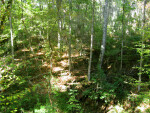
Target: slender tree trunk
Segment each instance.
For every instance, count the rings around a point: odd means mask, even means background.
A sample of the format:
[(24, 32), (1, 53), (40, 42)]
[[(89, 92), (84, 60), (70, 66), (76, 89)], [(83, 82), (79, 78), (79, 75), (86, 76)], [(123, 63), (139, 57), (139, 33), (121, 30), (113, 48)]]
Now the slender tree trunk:
[(93, 43), (94, 29), (94, 14), (95, 4), (95, 0), (93, 0), (93, 4), (92, 17), (92, 21), (91, 34), (91, 39), (90, 52), (90, 56), (88, 68), (88, 81), (90, 81), (91, 75), (90, 76), (91, 68), (92, 57)]
[(61, 37), (60, 33), (61, 31), (61, 23), (60, 18), (59, 16), (58, 23), (58, 48), (60, 49)]
[(145, 8), (147, 0), (144, 0), (143, 11), (143, 30), (142, 39), (141, 48), (141, 52), (140, 65), (139, 75), (139, 79), (138, 92), (141, 90), (141, 84), (140, 86), (141, 82), (142, 69), (143, 65), (142, 67), (143, 63), (143, 52), (144, 46), (143, 48), (144, 44), (143, 46), (144, 42), (145, 34), (144, 30), (145, 24)]
[[(49, 76), (48, 80), (49, 78), (48, 82), (49, 80), (48, 85), (48, 91), (49, 99), (51, 106), (53, 106), (52, 97), (51, 99), (51, 94), (52, 90), (51, 85), (52, 71), (53, 65), (53, 49), (51, 43), (50, 34), (52, 33), (49, 33), (50, 31), (49, 27), (50, 23), (49, 19), (48, 21), (47, 32), (47, 37), (49, 44), (50, 57), (49, 61), (50, 59), (50, 68), (49, 73), (50, 71)], [(47, 12), (50, 12), (50, 6), (49, 8), (50, 2), (48, 2), (48, 9), (49, 11)], [(54, 0), (53, 1), (53, 6), (54, 6)], [(53, 107), (52, 108), (53, 110)], [(53, 8), (54, 8), (54, 7), (53, 7)]]
[(100, 63), (100, 66), (99, 66), (101, 70), (102, 62), (103, 64), (103, 59), (105, 51), (106, 40), (107, 34), (107, 30), (108, 16), (108, 0), (105, 0), (105, 5), (104, 14), (104, 18), (103, 31), (103, 37), (101, 47), (101, 51), (99, 59)]
[[(26, 59), (26, 54), (24, 50), (24, 58), (25, 58), (24, 61), (24, 66), (25, 66), (27, 75), (28, 77), (28, 72), (27, 65), (26, 67), (25, 64), (25, 62), (27, 58)], [(22, 13), (21, 17), (22, 15), (21, 20), (24, 18), (23, 7), (23, 0), (21, 0)], [(24, 42), (23, 45), (24, 49), (26, 48)], [(22, 37), (24, 37), (24, 31), (22, 34)], [(24, 40), (23, 39), (23, 41), (24, 41)]]
[[(76, 28), (77, 29), (77, 32), (76, 33), (77, 33), (77, 37), (79, 38), (77, 39), (77, 46), (79, 48), (79, 54), (80, 54), (80, 56), (82, 56), (82, 48), (83, 48), (82, 39), (81, 38), (83, 38), (81, 37), (81, 19), (80, 18), (81, 18), (81, 15), (80, 15), (81, 12), (80, 12), (80, 4), (76, 4), (76, 8), (77, 8), (77, 18), (76, 18), (77, 19), (76, 22), (78, 23), (76, 25), (77, 25), (77, 28)], [(79, 40), (78, 40), (79, 39)], [(80, 46), (79, 45), (80, 45)]]
[(69, 64), (69, 75), (71, 75), (71, 38), (72, 34), (71, 36), (72, 27), (71, 29), (71, 24), (72, 16), (71, 18), (72, 6), (72, 0), (69, 0), (69, 5), (70, 9), (69, 16), (69, 22), (70, 20), (69, 25), (69, 52), (68, 50), (69, 54), (69, 60), (68, 58), (69, 62), (68, 60)]
[(57, 45), (60, 50), (61, 42), (61, 34), (60, 36), (61, 28), (61, 19), (60, 12), (61, 4), (62, 0), (56, 0), (57, 5), (57, 9), (58, 23), (58, 45)]
[(123, 57), (123, 53), (124, 39), (124, 12), (125, 0), (121, 1), (123, 2), (123, 9), (122, 22), (122, 36), (121, 49), (121, 59), (120, 70), (122, 70)]
[[(23, 12), (23, 9), (24, 7), (23, 7), (23, 0), (21, 0), (22, 15), (21, 15), (21, 20), (24, 18), (24, 12)], [(24, 50), (24, 57), (25, 57), (25, 61), (26, 61), (26, 54)], [(26, 47), (25, 47), (25, 44), (23, 43), (23, 46), (25, 50)], [(24, 32), (22, 33), (22, 37), (24, 37)], [(27, 68), (26, 68), (26, 72), (27, 72)], [(22, 41), (24, 41), (23, 39)], [(25, 67), (26, 67), (26, 66)]]
[(54, 0), (52, 0), (53, 5), (52, 6), (54, 10)]
[(12, 16), (11, 11), (12, 5), (11, 3), (10, 10), (10, 14), (9, 19), (10, 23), (10, 27), (11, 41), (11, 48), (12, 58), (12, 62), (14, 62), (14, 41), (13, 34), (12, 21)]
[(99, 15), (99, 20), (101, 23), (102, 17), (102, 5), (101, 0), (99, 0), (99, 12), (100, 10)]

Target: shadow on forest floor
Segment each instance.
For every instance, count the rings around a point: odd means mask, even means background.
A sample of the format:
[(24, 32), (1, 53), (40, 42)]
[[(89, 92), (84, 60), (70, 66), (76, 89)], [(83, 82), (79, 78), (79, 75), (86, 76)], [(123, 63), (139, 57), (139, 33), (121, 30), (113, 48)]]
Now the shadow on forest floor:
[[(122, 93), (126, 88), (125, 83), (124, 85), (123, 80), (119, 79), (112, 81), (112, 83), (105, 83), (105, 89), (97, 89), (96, 83), (92, 83), (87, 81), (87, 77), (88, 57), (81, 57), (77, 54), (72, 55), (72, 71), (71, 76), (69, 76), (68, 67), (68, 56), (65, 54), (61, 55), (62, 57), (58, 59), (58, 56), (54, 56), (53, 61), (52, 75), (50, 75), (50, 70), (51, 68), (49, 60), (45, 55), (45, 51), (41, 49), (41, 50), (31, 52), (30, 50), (26, 49), (22, 49), (16, 53), (15, 65), (14, 72), (17, 77), (13, 84), (9, 80), (10, 86), (3, 93), (6, 99), (3, 102), (7, 108), (3, 108), (6, 112), (11, 110), (9, 108), (14, 108), (12, 109), (18, 108), (18, 111), (31, 111), (39, 113), (44, 111), (48, 113), (68, 113), (66, 112), (73, 113), (77, 112), (86, 113), (97, 113), (101, 112), (105, 113), (112, 109), (115, 110), (115, 106), (118, 104), (119, 98), (124, 98), (125, 100), (130, 93), (126, 92)], [(134, 112), (137, 106), (138, 106), (143, 102), (144, 96), (146, 95), (142, 96), (132, 95), (129, 101), (123, 100), (121, 101), (125, 104), (120, 109), (130, 110), (128, 111)], [(118, 113), (117, 108), (114, 112)], [(50, 85), (49, 82), (50, 77), (51, 78)]]

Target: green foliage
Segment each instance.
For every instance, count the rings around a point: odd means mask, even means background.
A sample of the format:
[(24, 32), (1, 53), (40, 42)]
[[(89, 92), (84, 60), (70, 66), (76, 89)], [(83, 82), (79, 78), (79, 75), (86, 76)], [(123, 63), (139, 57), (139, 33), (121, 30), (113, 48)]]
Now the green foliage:
[[(38, 108), (44, 104), (46, 103), (46, 99), (48, 99), (47, 96), (40, 94), (37, 93), (35, 89), (35, 92), (33, 88), (27, 88), (23, 90), (20, 90), (16, 91), (13, 95), (10, 91), (6, 93), (2, 93), (2, 95), (1, 93), (2, 97), (0, 101), (1, 101), (1, 108), (0, 106), (1, 111), (6, 113), (15, 112), (20, 112), (20, 110), (27, 111), (31, 111), (35, 109), (33, 108)], [(14, 91), (14, 88), (13, 89)]]
[(67, 108), (69, 110), (67, 111), (73, 112), (82, 113), (83, 111), (81, 107), (81, 106), (80, 102), (76, 99), (76, 97), (78, 94), (77, 90), (73, 89), (74, 90), (70, 89), (69, 94), (70, 98), (69, 96), (68, 104), (69, 104)]
[(113, 56), (117, 56), (120, 52), (120, 50), (119, 45), (120, 47), (119, 42), (116, 42), (116, 39), (113, 37), (108, 37), (106, 50), (105, 55), (109, 57)]
[(97, 75), (93, 78), (92, 79), (93, 83), (94, 82), (93, 86), (97, 88), (92, 89), (91, 87), (83, 92), (84, 95), (87, 96), (93, 100), (99, 100), (104, 101), (105, 104), (109, 104), (112, 100), (115, 100), (115, 102), (121, 102), (126, 99), (129, 92), (128, 93), (129, 88), (128, 88), (130, 85), (124, 82), (124, 79), (120, 77), (114, 77), (113, 81), (108, 81), (106, 76), (103, 71), (104, 70), (102, 70), (98, 72), (99, 76)]
[(53, 91), (54, 95), (52, 97), (54, 101), (53, 102), (53, 109), (56, 109), (57, 108), (64, 112), (67, 112), (68, 111), (67, 106), (68, 108), (68, 103), (67, 102), (69, 98), (67, 92), (60, 92), (56, 89), (53, 89)]
[(144, 107), (144, 110), (145, 112), (149, 111), (149, 105), (148, 107), (150, 100), (149, 101), (150, 96), (147, 94), (149, 94), (149, 90), (148, 92), (141, 92), (138, 94), (130, 94), (128, 97), (128, 99), (131, 104), (131, 108), (129, 108), (129, 111), (132, 111), (130, 110), (134, 111), (138, 111), (142, 112), (143, 110), (143, 109), (140, 108)]
[[(109, 1), (109, 18), (105, 53), (103, 61), (102, 69), (99, 69), (99, 57), (103, 33), (103, 14), (104, 0), (95, 1), (95, 6), (93, 51), (93, 55), (91, 73), (92, 80), (90, 82), (82, 83), (82, 79), (78, 81), (83, 85), (81, 89), (71, 89), (65, 92), (60, 92), (59, 87), (55, 88), (54, 86), (59, 82), (60, 82), (58, 78), (60, 74), (67, 72), (68, 67), (66, 66), (64, 71), (52, 72), (52, 74), (57, 75), (56, 82), (52, 86), (52, 92), (49, 93), (50, 83), (49, 85), (50, 77), (47, 76), (53, 69), (49, 66), (51, 62), (55, 68), (57, 62), (62, 64), (62, 59), (68, 60), (68, 58), (60, 56), (68, 53), (69, 27), (71, 22), (71, 44), (72, 68), (71, 70), (73, 77), (75, 74), (76, 78), (81, 78), (73, 71), (77, 71), (78, 75), (86, 76), (87, 70), (87, 62), (89, 58), (90, 43), (92, 16), (92, 0), (72, 0), (72, 11), (70, 11), (69, 6), (70, 6), (68, 0), (51, 1), (45, 0), (13, 0), (11, 9), (14, 44), (14, 49), (15, 55), (13, 60), (11, 55), (10, 24), (9, 18), (10, 16), (9, 10), (7, 7), (9, 0), (1, 0), (5, 2), (0, 5), (1, 14), (0, 15), (0, 76), (3, 76), (0, 80), (0, 89), (3, 89), (0, 93), (0, 112), (4, 113), (17, 112), (45, 112), (52, 113), (63, 112), (67, 113), (74, 112), (94, 112), (82, 108), (84, 107), (88, 108), (90, 107), (96, 110), (100, 108), (96, 107), (102, 105), (107, 106), (111, 105), (113, 100), (115, 105), (117, 102), (122, 103), (125, 99), (135, 105), (130, 107), (134, 110), (134, 108), (139, 106), (143, 102), (148, 104), (149, 92), (148, 92), (150, 84), (149, 80), (150, 78), (150, 62), (149, 58), (150, 48), (149, 18), (149, 13), (148, 6), (146, 6), (146, 19), (144, 28), (141, 26), (143, 22), (141, 13), (142, 0), (141, 2), (132, 0), (125, 0), (125, 5), (122, 1), (114, 0), (113, 2)], [(124, 32), (123, 63), (123, 67), (120, 71), (121, 52), (122, 24), (124, 24)], [(138, 75), (142, 75), (141, 89), (143, 92), (135, 96), (130, 95), (129, 92), (136, 92), (138, 83)], [(59, 27), (58, 18), (60, 19), (61, 23), (60, 38), (61, 36), (61, 50), (57, 48)], [(84, 51), (84, 54), (78, 57), (80, 51)], [(141, 56), (142, 66), (142, 67), (139, 66)], [(83, 66), (84, 67), (78, 70), (79, 66)], [(129, 100), (126, 98), (129, 94)], [(141, 68), (141, 73), (138, 72)], [(79, 98), (81, 94), (83, 97)], [(150, 111), (148, 108), (146, 112)], [(143, 40), (143, 46), (141, 43)]]

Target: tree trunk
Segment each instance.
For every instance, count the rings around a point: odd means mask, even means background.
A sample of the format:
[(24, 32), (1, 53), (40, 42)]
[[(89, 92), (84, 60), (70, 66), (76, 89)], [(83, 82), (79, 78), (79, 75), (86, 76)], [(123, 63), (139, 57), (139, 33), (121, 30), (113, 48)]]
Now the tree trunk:
[(9, 18), (10, 24), (10, 28), (11, 40), (11, 48), (12, 58), (12, 62), (14, 62), (14, 42), (13, 33), (12, 28), (13, 30), (12, 25), (12, 18), (11, 11), (12, 5), (11, 3), (10, 10), (10, 14)]
[(102, 17), (102, 5), (101, 0), (99, 0), (99, 12), (100, 10), (99, 15), (99, 20), (101, 23)]
[(121, 1), (123, 2), (123, 9), (122, 22), (122, 36), (121, 49), (121, 59), (120, 70), (122, 70), (122, 65), (123, 57), (123, 53), (124, 39), (124, 12), (125, 0)]
[(58, 23), (58, 45), (57, 45), (60, 50), (60, 48), (61, 44), (60, 46), (61, 40), (61, 34), (60, 36), (61, 28), (61, 19), (60, 12), (61, 4), (62, 0), (56, 0), (57, 5), (57, 9)]
[[(52, 89), (51, 84), (52, 73), (53, 63), (53, 46), (52, 48), (50, 33), (51, 35), (49, 27), (50, 23), (49, 19), (48, 21), (47, 32), (47, 39), (49, 43), (49, 47), (50, 57), (49, 61), (50, 59), (50, 67), (48, 81), (48, 85), (49, 83), (48, 88), (49, 101), (51, 105), (52, 107), (53, 105), (53, 104), (51, 96)], [(48, 12), (50, 12), (50, 8), (49, 5), (50, 7), (50, 2), (48, 2)], [(52, 1), (53, 3), (53, 7), (51, 8), (54, 8), (54, 0)], [(53, 32), (53, 29), (52, 30)], [(52, 108), (53, 110), (53, 107)]]
[(93, 43), (94, 27), (94, 14), (95, 4), (95, 0), (93, 0), (93, 4), (92, 17), (92, 21), (91, 34), (91, 39), (90, 52), (90, 56), (88, 68), (88, 81), (90, 81), (91, 75), (90, 76), (91, 67), (92, 57)]
[(103, 62), (103, 59), (105, 51), (106, 40), (107, 34), (107, 30), (108, 16), (108, 0), (105, 0), (105, 5), (104, 9), (105, 7), (104, 12), (104, 18), (103, 31), (103, 37), (101, 47), (101, 51), (99, 59), (100, 63), (99, 69), (100, 67), (100, 70)]
[(58, 48), (60, 49), (61, 35), (60, 37), (61, 27), (61, 23), (60, 18), (59, 16), (58, 23)]
[(143, 13), (143, 27), (142, 25), (143, 29), (142, 40), (141, 47), (141, 51), (140, 56), (141, 54), (140, 61), (140, 66), (139, 75), (139, 79), (138, 92), (141, 90), (141, 84), (140, 86), (141, 82), (142, 68), (143, 66), (142, 67), (143, 63), (143, 52), (144, 46), (143, 48), (144, 44), (143, 46), (144, 42), (145, 32), (144, 33), (145, 21), (145, 8), (147, 0), (144, 0)]
[(69, 0), (69, 10), (70, 8), (69, 17), (69, 22), (70, 20), (69, 25), (69, 52), (68, 50), (69, 54), (69, 60), (68, 58), (69, 62), (68, 60), (69, 64), (69, 75), (71, 75), (71, 30), (72, 30), (71, 26), (71, 22), (72, 16), (71, 18), (72, 6), (72, 0)]

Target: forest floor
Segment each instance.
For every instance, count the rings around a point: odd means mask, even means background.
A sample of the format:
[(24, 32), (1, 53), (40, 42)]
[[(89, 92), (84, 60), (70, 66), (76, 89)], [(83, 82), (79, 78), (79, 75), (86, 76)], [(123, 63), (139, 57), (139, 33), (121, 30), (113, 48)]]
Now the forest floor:
[[(73, 55), (72, 53), (72, 64), (71, 75), (69, 75), (68, 56), (67, 52), (58, 57), (56, 54), (52, 59), (52, 67), (50, 61), (47, 61), (50, 59), (45, 59), (45, 51), (41, 49), (36, 52), (27, 54), (27, 53), (26, 54), (27, 59), (32, 59), (33, 57), (33, 62), (32, 62), (36, 67), (38, 65), (38, 70), (37, 71), (35, 74), (35, 81), (41, 77), (45, 74), (49, 73), (50, 71), (51, 70), (52, 70), (51, 83), (51, 85), (57, 88), (60, 92), (64, 92), (72, 85), (76, 85), (76, 87), (81, 87), (82, 85), (82, 83), (87, 82), (87, 61), (88, 57), (86, 56), (81, 56), (76, 52), (75, 51)], [(22, 52), (30, 52), (29, 51), (28, 49), (22, 49)], [(18, 61), (22, 61), (19, 58), (15, 60)], [(24, 53), (19, 53), (22, 54)], [(37, 75), (37, 79), (36, 77)]]
[[(79, 93), (75, 96), (77, 99), (83, 101), (82, 103), (83, 107), (85, 107), (87, 113), (92, 111), (92, 113), (99, 113), (101, 112), (106, 113), (104, 112), (113, 113), (111, 112), (119, 113), (123, 111), (123, 109), (130, 109), (130, 107), (136, 106), (138, 106), (134, 109), (128, 111), (133, 112), (134, 110), (138, 112), (139, 111), (145, 112), (146, 110), (146, 109), (150, 108), (150, 104), (147, 104), (143, 102), (137, 105), (135, 103), (131, 101), (126, 101), (123, 106), (119, 104), (115, 105), (113, 101), (108, 105), (107, 104), (105, 105), (103, 101), (98, 102), (98, 105), (95, 105), (90, 98), (86, 98), (86, 100), (83, 96), (83, 91), (84, 91), (88, 88), (86, 87), (90, 87), (90, 81), (89, 83), (87, 78), (88, 60), (88, 54), (85, 54), (81, 56), (79, 52), (77, 51), (73, 51), (72, 56), (72, 64), (71, 75), (69, 75), (68, 54), (66, 53), (64, 53), (59, 56), (55, 55), (57, 54), (56, 52), (54, 57), (53, 55), (52, 63), (52, 67), (50, 66), (50, 62), (46, 61), (42, 61), (41, 70), (43, 70), (50, 71), (52, 68), (52, 74), (50, 82), (52, 87), (52, 90), (55, 89), (60, 93), (60, 98), (59, 96), (52, 98), (52, 101), (56, 101), (61, 105), (57, 105), (61, 107), (58, 109), (56, 108), (58, 112), (62, 112), (64, 108), (62, 107), (64, 104), (64, 102), (68, 100), (69, 92), (72, 88), (72, 90), (77, 89)], [(36, 53), (35, 54), (35, 55), (40, 56), (45, 55), (45, 51), (41, 50)], [(133, 98), (136, 98), (137, 95), (136, 94), (132, 94)], [(50, 92), (48, 90), (50, 89), (46, 88), (46, 92)], [(92, 108), (87, 109), (88, 106)], [(44, 71), (41, 72), (44, 73)], [(46, 82), (45, 79), (44, 82)], [(68, 106), (67, 103), (66, 106)]]
[(54, 63), (52, 71), (54, 74), (55, 75), (59, 76), (57, 77), (58, 81), (54, 81), (56, 80), (53, 77), (51, 83), (54, 84), (55, 87), (59, 88), (60, 92), (64, 92), (67, 91), (68, 87), (69, 89), (71, 85), (76, 85), (77, 88), (81, 88), (82, 87), (82, 83), (84, 83), (84, 81), (87, 81), (87, 68), (84, 61), (82, 60), (87, 59), (87, 57), (83, 58), (78, 55), (80, 54), (73, 54), (72, 57), (72, 68), (76, 68), (71, 70), (71, 75), (69, 75), (69, 70), (68, 72), (69, 67), (68, 62), (68, 56), (67, 54), (63, 54), (60, 60), (61, 61), (58, 61), (54, 60), (55, 63)]
[[(45, 54), (46, 53), (45, 50), (41, 49), (36, 51), (32, 47), (33, 51), (23, 48), (25, 49), (20, 50), (16, 52), (18, 57), (15, 58), (15, 61), (18, 62), (30, 60), (31, 66), (28, 66), (28, 69), (31, 68), (36, 72), (31, 76), (33, 76), (30, 81), (31, 81), (33, 86), (35, 84), (39, 84), (43, 87), (37, 92), (41, 94), (46, 94), (53, 95), (53, 89), (60, 93), (61, 99), (59, 100), (57, 96), (57, 100), (56, 100), (55, 96), (52, 100), (52, 101), (59, 101), (59, 104), (63, 105), (65, 101), (68, 101), (68, 97), (65, 96), (69, 96), (68, 93), (70, 89), (76, 89), (80, 90), (85, 87), (82, 86), (88, 85), (90, 84), (88, 81), (87, 76), (88, 58), (86, 54), (85, 54), (81, 56), (79, 52), (75, 51), (72, 54), (72, 58), (71, 75), (69, 75), (68, 54), (66, 53), (64, 53), (60, 55), (57, 54), (59, 53), (54, 53), (52, 60), (51, 59), (52, 62), (50, 62), (50, 58), (47, 58)], [(60, 101), (62, 98), (67, 99), (60, 103), (61, 102)], [(50, 71), (52, 71), (50, 77), (50, 78), (49, 77)], [(65, 94), (64, 97), (62, 97), (62, 94)], [(51, 86), (51, 90), (50, 88), (49, 90), (49, 85)], [(36, 70), (33, 68), (35, 68), (38, 67)], [(50, 79), (50, 85), (49, 83), (49, 79)], [(24, 57), (21, 56), (24, 55)], [(46, 86), (44, 85), (47, 84)], [(55, 100), (53, 100), (54, 99), (55, 97)], [(62, 109), (64, 108), (59, 108)], [(46, 74), (46, 78), (45, 76)]]
[[(33, 50), (28, 49), (24, 48), (20, 49), (16, 52), (15, 62), (18, 67), (22, 67), (18, 69), (16, 74), (20, 75), (29, 76), (28, 83), (29, 89), (33, 89), (29, 87), (33, 87), (36, 86), (36, 92), (34, 92), (43, 96), (41, 97), (48, 95), (49, 104), (51, 104), (55, 110), (53, 110), (57, 113), (64, 113), (68, 112), (67, 110), (77, 109), (79, 110), (75, 112), (79, 112), (81, 110), (80, 105), (82, 105), (82, 110), (83, 108), (85, 113), (120, 113), (124, 111), (124, 109), (129, 111), (130, 112), (138, 111), (138, 109), (144, 113), (148, 109), (150, 108), (150, 104), (147, 104), (141, 101), (140, 103), (136, 104), (136, 102), (132, 100), (128, 100), (123, 103), (125, 104), (117, 104), (116, 105), (115, 100), (113, 100), (109, 102), (111, 103), (107, 104), (102, 100), (98, 99), (99, 100), (93, 100), (88, 97), (83, 95), (86, 91), (90, 91), (89, 89), (95, 90), (96, 88), (92, 89), (92, 88), (97, 86), (93, 85), (90, 81), (89, 83), (87, 77), (88, 61), (89, 57), (88, 52), (84, 51), (84, 54), (81, 56), (79, 52), (75, 50), (72, 51), (72, 62), (71, 75), (69, 75), (68, 54), (64, 52), (62, 53), (64, 54), (58, 54), (58, 52), (53, 53), (53, 56), (51, 60), (50, 57), (46, 55), (46, 50), (42, 49), (38, 49), (36, 50), (33, 46), (32, 48)], [(135, 99), (139, 96), (137, 94), (129, 95)], [(88, 92), (89, 94), (92, 92)], [(37, 113), (39, 113), (38, 110)], [(32, 93), (31, 96), (33, 95)], [(70, 100), (73, 99), (75, 100)], [(34, 109), (35, 105), (33, 108)]]

